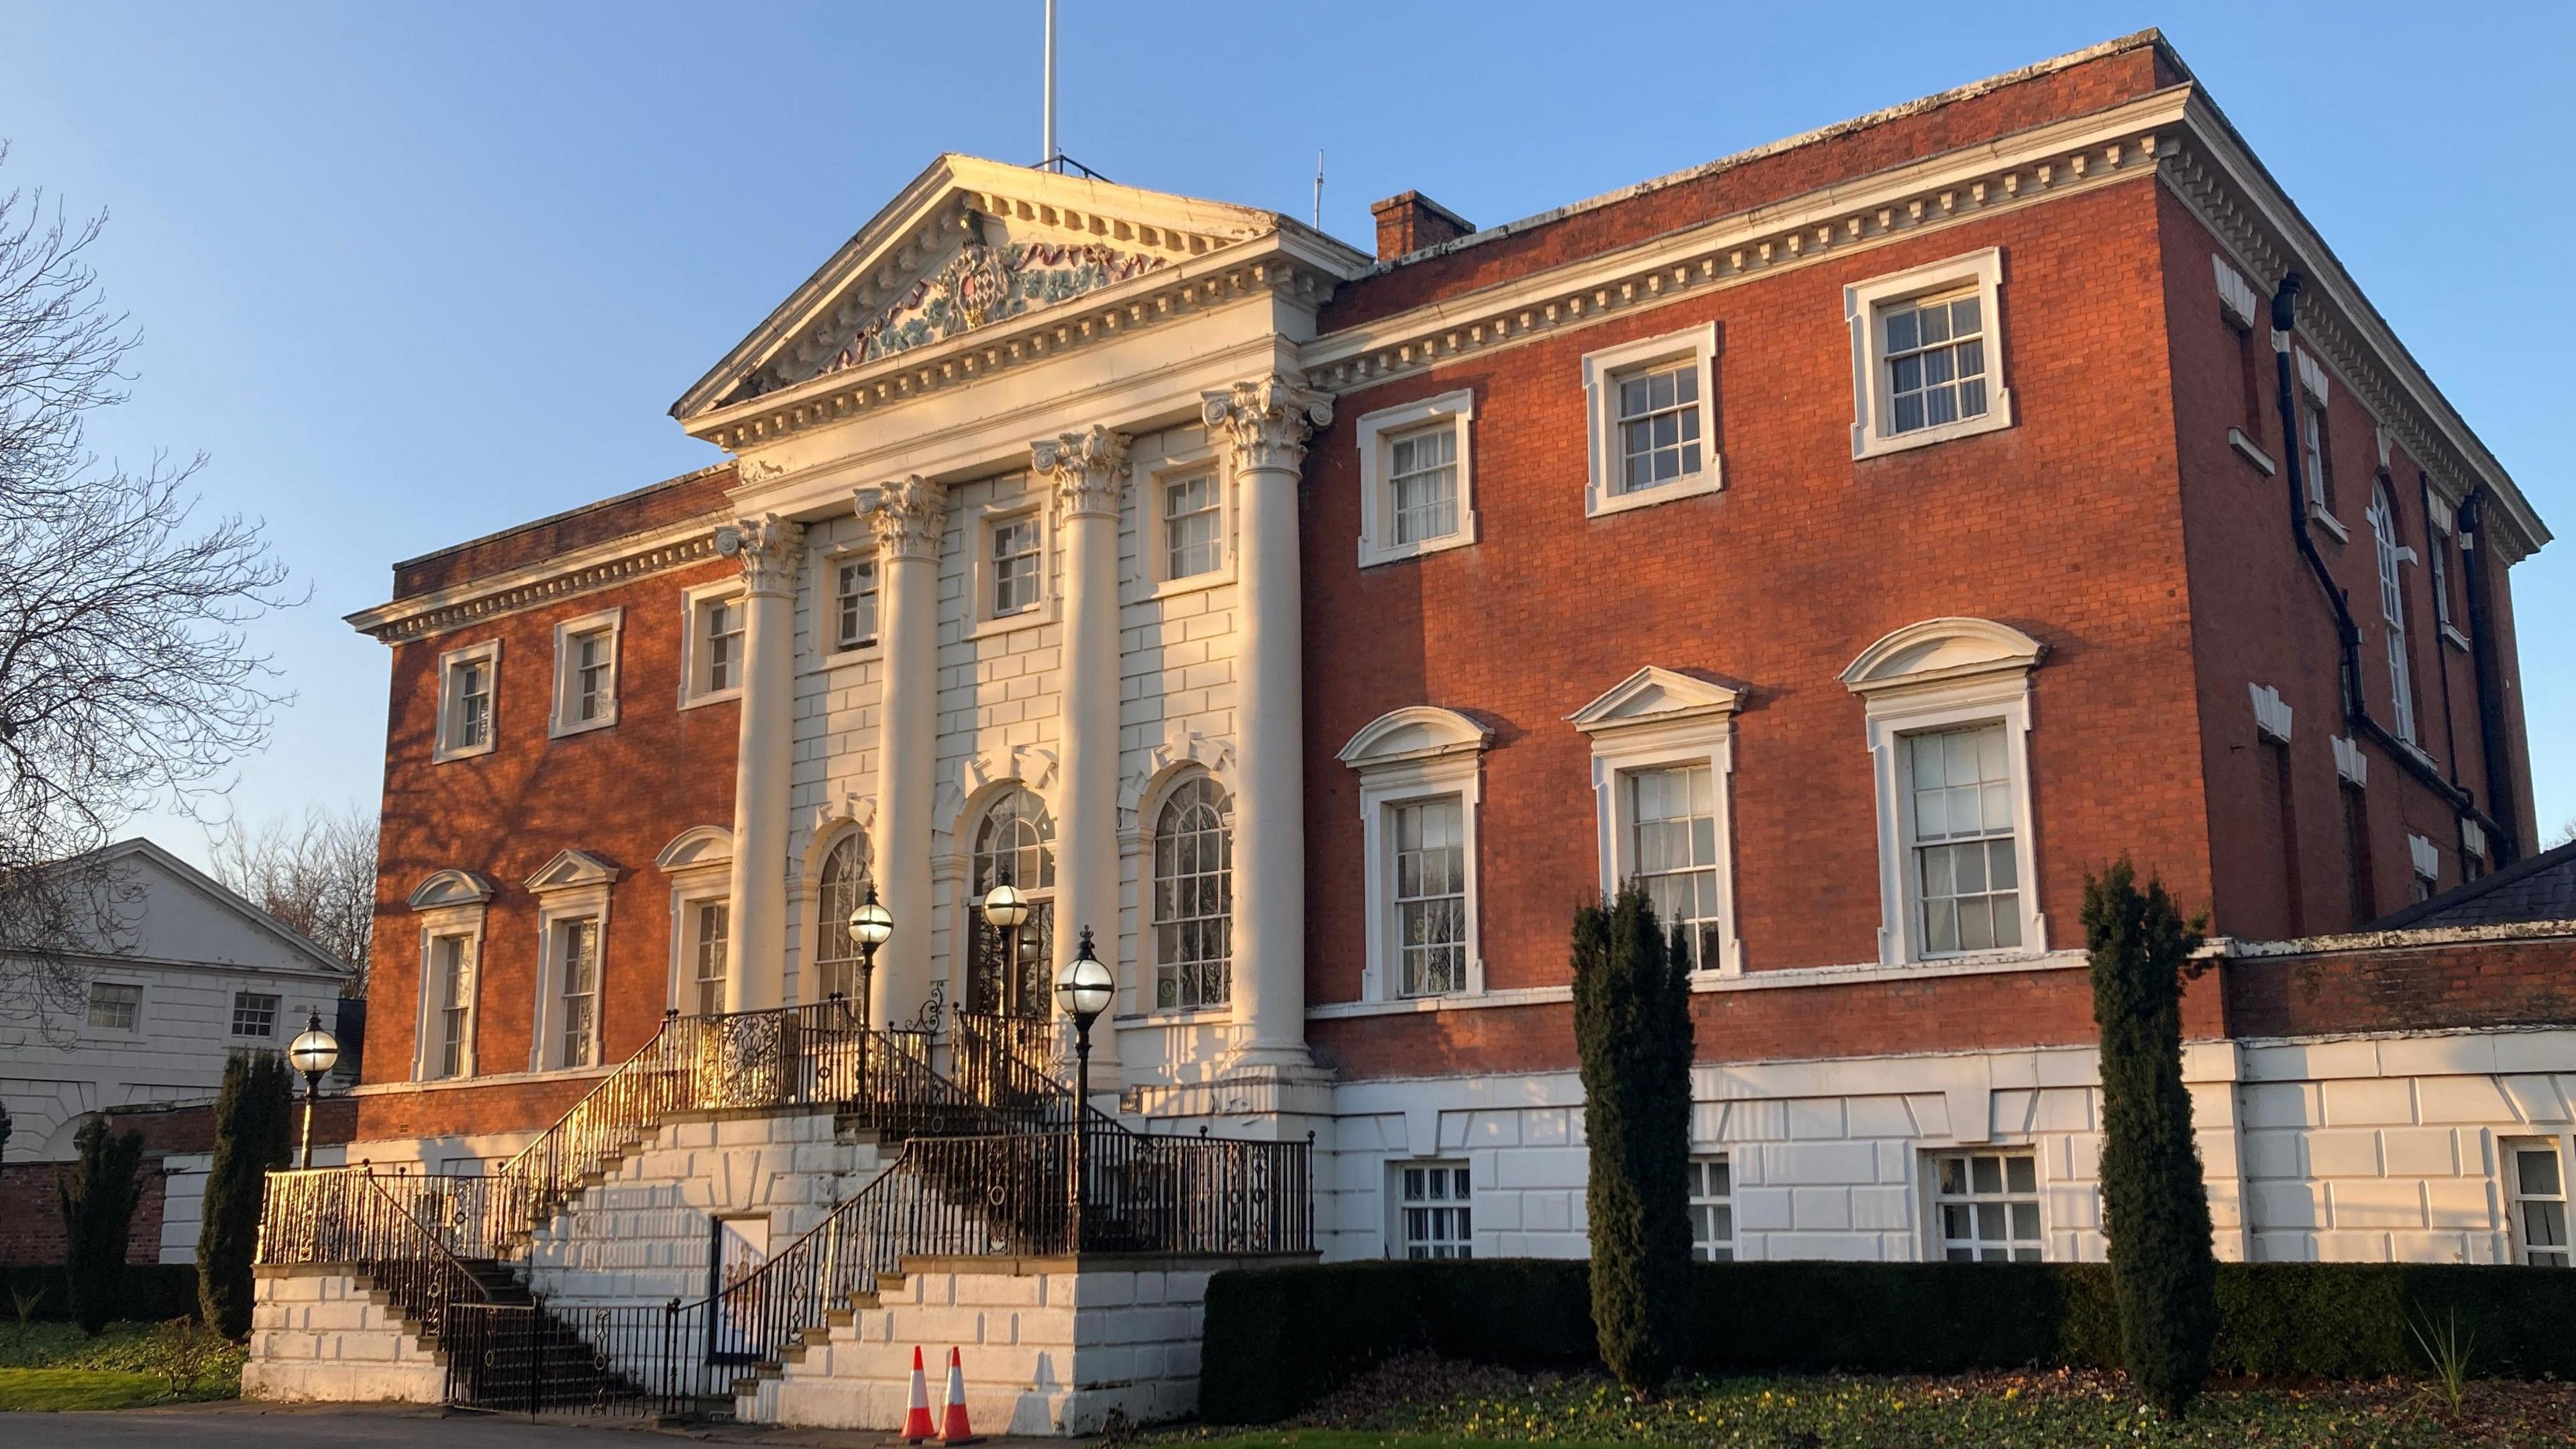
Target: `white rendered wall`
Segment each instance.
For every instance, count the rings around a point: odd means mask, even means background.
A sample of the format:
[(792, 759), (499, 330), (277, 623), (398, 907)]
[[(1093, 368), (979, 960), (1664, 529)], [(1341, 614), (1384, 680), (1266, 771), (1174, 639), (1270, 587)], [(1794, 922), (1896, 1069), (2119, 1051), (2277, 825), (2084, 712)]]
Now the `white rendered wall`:
[(797, 1426), (890, 1430), (900, 1427), (907, 1407), (910, 1365), (917, 1347), (928, 1367), (934, 1416), (941, 1410), (947, 1350), (959, 1348), (970, 1420), (979, 1435), (1075, 1435), (1097, 1433), (1113, 1410), (1139, 1425), (1169, 1421), (1196, 1412), (1205, 1287), (1213, 1271), (1237, 1265), (1236, 1260), (1177, 1258), (1128, 1262), (1088, 1259), (1077, 1273), (1072, 1260), (935, 1260), (908, 1264), (900, 1278), (888, 1280), (875, 1307), (863, 1310), (737, 1406), (738, 1418)]
[(530, 1288), (555, 1306), (662, 1306), (674, 1298), (693, 1302), (709, 1292), (709, 1258), (716, 1221), (732, 1217), (766, 1217), (769, 1251), (779, 1252), (878, 1176), (892, 1154), (882, 1154), (872, 1140), (841, 1137), (828, 1110), (665, 1122), (647, 1147), (625, 1159), (604, 1181), (583, 1190), (531, 1243), (525, 1274)]
[(261, 1267), (256, 1274), (252, 1325), (241, 1383), (243, 1398), (276, 1402), (387, 1402), (435, 1404), (444, 1400), (445, 1369), (432, 1349), (422, 1344), (411, 1325), (358, 1279), (330, 1269)]

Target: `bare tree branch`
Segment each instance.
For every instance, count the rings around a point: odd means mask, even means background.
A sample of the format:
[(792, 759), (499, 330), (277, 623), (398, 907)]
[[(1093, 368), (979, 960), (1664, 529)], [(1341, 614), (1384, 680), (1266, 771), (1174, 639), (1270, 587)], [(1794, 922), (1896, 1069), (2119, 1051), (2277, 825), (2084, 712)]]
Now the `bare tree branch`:
[(157, 799), (190, 808), (222, 793), (233, 761), (265, 744), (279, 693), (269, 660), (250, 649), (246, 627), (266, 611), (299, 603), (257, 525), (233, 516), (197, 523), (189, 483), (205, 460), (158, 457), (141, 473), (102, 463), (85, 446), (87, 415), (125, 400), (123, 363), (139, 340), (122, 314), (109, 312), (84, 253), (102, 232), (104, 216), (75, 224), (38, 194), (0, 193), (0, 1032), (68, 1039), (86, 993), (85, 956), (118, 952), (130, 936), (131, 883), (86, 859), (141, 807)]
[(222, 883), (359, 970), (346, 995), (363, 996), (372, 935), (377, 867), (378, 820), (373, 810), (354, 804), (337, 813), (310, 807), (300, 819), (272, 818), (254, 830), (233, 822), (216, 838), (211, 856), (215, 875)]

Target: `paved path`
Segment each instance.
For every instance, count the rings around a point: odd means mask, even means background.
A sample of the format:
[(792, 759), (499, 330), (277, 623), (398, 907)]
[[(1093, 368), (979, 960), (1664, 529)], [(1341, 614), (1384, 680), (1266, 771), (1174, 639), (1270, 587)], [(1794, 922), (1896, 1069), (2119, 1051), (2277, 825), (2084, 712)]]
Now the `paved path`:
[[(733, 1428), (655, 1430), (639, 1423), (618, 1421), (572, 1424), (496, 1416), (446, 1415), (433, 1408), (335, 1406), (300, 1408), (234, 1402), (103, 1413), (32, 1414), (0, 1413), (0, 1444), (12, 1449), (342, 1449), (404, 1449), (431, 1445), (441, 1449), (663, 1449), (694, 1441), (743, 1446), (793, 1446), (797, 1449), (877, 1449), (888, 1442), (883, 1433)], [(1060, 1449), (1082, 1441), (999, 1438), (985, 1441), (992, 1449)]]

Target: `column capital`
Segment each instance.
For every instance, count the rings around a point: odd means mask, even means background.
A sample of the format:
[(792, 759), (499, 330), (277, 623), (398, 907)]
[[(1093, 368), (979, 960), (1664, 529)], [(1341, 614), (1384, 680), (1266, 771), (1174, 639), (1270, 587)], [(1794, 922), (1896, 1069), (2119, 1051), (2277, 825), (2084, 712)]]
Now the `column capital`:
[(1270, 469), (1293, 470), (1301, 465), (1310, 433), (1331, 423), (1334, 403), (1330, 394), (1298, 385), (1281, 376), (1273, 375), (1202, 393), (1202, 421), (1213, 433), (1220, 432), (1232, 448), (1238, 470)]
[(937, 560), (944, 522), (947, 490), (944, 485), (915, 474), (854, 492), (856, 515), (870, 526), (881, 553), (891, 558)]
[(777, 514), (769, 513), (739, 519), (716, 530), (715, 540), (718, 553), (738, 561), (748, 592), (754, 595), (790, 593), (804, 531), (803, 525), (780, 518)]
[(1129, 472), (1129, 436), (1095, 423), (1087, 429), (1065, 432), (1052, 439), (1041, 439), (1031, 443), (1033, 470), (1053, 486), (1060, 511), (1066, 516), (1097, 515), (1115, 518), (1118, 512), (1120, 495)]

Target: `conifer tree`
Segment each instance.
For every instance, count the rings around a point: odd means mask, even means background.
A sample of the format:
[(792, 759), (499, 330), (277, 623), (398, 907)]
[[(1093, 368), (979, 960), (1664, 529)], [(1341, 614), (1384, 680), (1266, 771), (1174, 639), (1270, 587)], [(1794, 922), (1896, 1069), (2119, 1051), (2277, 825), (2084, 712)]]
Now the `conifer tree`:
[(103, 1117), (93, 1117), (75, 1135), (79, 1156), (70, 1174), (56, 1178), (67, 1244), (67, 1274), (72, 1318), (88, 1333), (95, 1335), (112, 1319), (119, 1302), (132, 1217), (140, 1197), (140, 1165), (144, 1141), (139, 1133), (111, 1134)]
[(2217, 1319), (2211, 1216), (2182, 1073), (2180, 1005), (2185, 967), (2202, 939), (2196, 923), (2186, 922), (2158, 879), (2139, 890), (2125, 855), (2098, 878), (2088, 877), (2083, 912), (2100, 1046), (2104, 1138), (2099, 1173), (2124, 1358), (2132, 1382), (2162, 1413), (2179, 1417), (2199, 1391), (2208, 1373)]
[(1692, 1277), (1687, 1175), (1692, 1043), (1685, 953), (1662, 933), (1646, 893), (1631, 884), (1607, 904), (1578, 909), (1573, 930), (1574, 1013), (1589, 1149), (1588, 1203), (1592, 1312), (1601, 1358), (1622, 1383), (1640, 1399), (1651, 1398), (1670, 1377), (1686, 1345)]
[(225, 1337), (237, 1341), (248, 1334), (254, 1290), (253, 1267), (267, 1172), (290, 1165), (292, 1148), (292, 1073), (283, 1058), (273, 1052), (236, 1054), (227, 1064), (217, 1103), (213, 1155), (204, 1195), (197, 1258), (201, 1320)]

